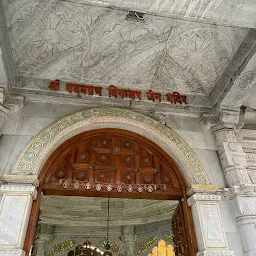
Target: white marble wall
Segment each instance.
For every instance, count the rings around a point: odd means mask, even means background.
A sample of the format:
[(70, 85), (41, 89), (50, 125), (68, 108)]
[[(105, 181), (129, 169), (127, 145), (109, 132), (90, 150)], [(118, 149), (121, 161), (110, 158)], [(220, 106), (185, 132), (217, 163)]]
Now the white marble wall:
[[(29, 140), (49, 124), (62, 117), (71, 113), (84, 109), (84, 106), (72, 106), (56, 104), (30, 103), (26, 102), (23, 109), (20, 110), (20, 112), (9, 115), (9, 116), (1, 130), (3, 134), (0, 140), (0, 176), (4, 173), (12, 173), (13, 167), (19, 154), (24, 148)], [(169, 114), (166, 118), (168, 125), (182, 137), (193, 148), (205, 167), (207, 173), (212, 184), (217, 185), (221, 188), (227, 187), (226, 186), (220, 162), (217, 154), (215, 142), (212, 136), (208, 130), (201, 126), (200, 122), (198, 117), (189, 117)], [(228, 243), (230, 250), (233, 250), (238, 256), (242, 255), (241, 243), (236, 229), (230, 227), (235, 227), (235, 220), (233, 216), (227, 214), (229, 207), (226, 201), (221, 208), (221, 212), (225, 215), (223, 223)]]
[[(45, 127), (56, 120), (71, 113), (84, 109), (84, 106), (74, 106), (68, 105), (25, 102), (24, 107), (18, 112), (9, 115), (2, 128), (2, 137), (0, 141), (0, 160), (1, 164), (0, 169), (0, 175), (4, 173), (11, 173), (14, 163), (18, 156), (32, 136), (36, 135), (39, 132)], [(168, 125), (182, 137), (184, 138), (189, 145), (193, 148), (204, 165), (210, 179), (213, 184), (223, 188), (225, 187), (225, 183), (220, 164), (216, 151), (216, 146), (213, 138), (209, 131), (202, 127), (197, 117), (189, 117), (169, 114), (166, 118)]]
[(229, 200), (225, 200), (227, 201), (219, 201), (220, 212), (221, 214), (223, 226), (225, 232), (228, 245), (231, 250), (235, 252), (235, 256), (244, 256), (243, 252), (241, 239), (238, 228), (235, 221), (235, 216), (231, 205)]
[(31, 195), (27, 194), (13, 195), (15, 194), (4, 194), (1, 201), (0, 212), (0, 228), (1, 232), (0, 241), (0, 248), (22, 248), (24, 242), (26, 231), (26, 227), (27, 227), (30, 214), (30, 211), (32, 203), (32, 199)]
[(12, 173), (13, 167), (17, 158), (31, 138), (41, 131), (45, 127), (56, 120), (64, 116), (77, 111), (84, 109), (84, 106), (70, 106), (50, 104), (36, 103), (31, 103), (25, 102), (24, 107), (18, 112), (10, 114), (6, 120), (2, 128), (2, 136), (0, 140), (0, 176), (4, 173)]

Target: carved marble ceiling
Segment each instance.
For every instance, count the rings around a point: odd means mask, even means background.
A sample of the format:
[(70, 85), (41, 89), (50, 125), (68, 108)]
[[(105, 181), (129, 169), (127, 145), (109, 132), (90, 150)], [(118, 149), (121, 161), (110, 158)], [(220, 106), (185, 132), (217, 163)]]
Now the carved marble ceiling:
[[(107, 208), (107, 198), (52, 196), (42, 196), (40, 208), (40, 222), (39, 235), (36, 242), (37, 248), (35, 256), (48, 255), (57, 245), (70, 240), (74, 241), (76, 245), (81, 244), (88, 240), (99, 248), (103, 249), (102, 242), (106, 240)], [(170, 234), (171, 230), (171, 221), (172, 215), (177, 207), (178, 201), (162, 200), (121, 199), (111, 198), (110, 205), (109, 241), (119, 246), (120, 250), (126, 255), (135, 255), (147, 241), (152, 241), (149, 246), (144, 246), (140, 255), (147, 255), (160, 238), (167, 239), (166, 235)], [(67, 255), (68, 250), (64, 250), (57, 254), (61, 256)], [(119, 255), (117, 251), (113, 251), (113, 255)]]
[[(40, 207), (41, 214), (40, 215), (40, 222), (46, 224), (50, 224), (73, 227), (77, 226), (96, 227), (102, 227), (106, 226), (107, 212), (107, 199), (105, 198), (74, 197), (48, 196), (43, 196)], [(176, 208), (178, 203), (177, 201), (155, 200), (124, 199), (110, 198), (110, 220), (111, 226), (139, 225), (164, 220), (170, 220)]]
[[(112, 0), (100, 2), (96, 0), (94, 5), (87, 3), (91, 1), (54, 1), (46, 0), (40, 1), (28, 0), (16, 1), (4, 0), (3, 2), (13, 58), (18, 76), (52, 80), (57, 79), (82, 83), (105, 85), (114, 84), (119, 87), (134, 88), (145, 90), (150, 88), (165, 92), (178, 90), (187, 94), (194, 94), (209, 95), (233, 57), (248, 32), (248, 28), (241, 28), (208, 24), (169, 18), (162, 15), (170, 4), (170, 0), (160, 1), (155, 0), (145, 1), (120, 1)], [(191, 1), (176, 1), (171, 5), (170, 12), (180, 11), (183, 16), (194, 16), (202, 19), (211, 14), (215, 19), (214, 10), (224, 5), (228, 8), (238, 8), (244, 6), (239, 0), (225, 2), (221, 1), (211, 0), (208, 7), (201, 1), (193, 1), (198, 4), (202, 2), (202, 6), (198, 9), (192, 8)], [(144, 8), (157, 15), (146, 14), (145, 22), (126, 20), (127, 11), (121, 10), (127, 5), (139, 9)], [(236, 19), (235, 12), (228, 16), (220, 16), (226, 23), (230, 20)], [(107, 6), (112, 5), (119, 8), (107, 8), (99, 5)], [(187, 9), (182, 9), (182, 2)]]
[(252, 0), (243, 1), (245, 0), (174, 0), (102, 0), (68, 0), (71, 2), (75, 2), (85, 4), (91, 4), (101, 6), (115, 6), (122, 9), (130, 9), (148, 13), (171, 17), (177, 17), (185, 19), (193, 19), (199, 21), (237, 26), (255, 28), (256, 24), (256, 15), (255, 2)]

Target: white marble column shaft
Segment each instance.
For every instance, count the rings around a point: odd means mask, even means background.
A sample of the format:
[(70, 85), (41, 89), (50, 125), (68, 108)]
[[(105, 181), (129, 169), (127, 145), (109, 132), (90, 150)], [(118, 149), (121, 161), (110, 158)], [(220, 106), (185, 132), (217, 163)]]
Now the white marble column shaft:
[(13, 255), (21, 256), (25, 255), (23, 248), (28, 225), (33, 199), (36, 199), (37, 193), (35, 186), (31, 185), (20, 185), (17, 184), (13, 185), (1, 185), (0, 192), (2, 195), (0, 209), (0, 256), (8, 256)]
[(239, 228), (243, 245), (245, 253), (245, 256), (255, 256), (256, 254), (256, 197), (253, 197), (241, 196), (238, 195), (231, 199), (231, 203), (233, 207), (235, 213), (237, 224)]
[(234, 252), (229, 250), (224, 229), (222, 224), (222, 220), (219, 208), (218, 201), (221, 200), (221, 195), (199, 191), (192, 189), (188, 193), (189, 197), (188, 202), (189, 207), (191, 207), (195, 230), (198, 246), (198, 251), (197, 256), (234, 256)]

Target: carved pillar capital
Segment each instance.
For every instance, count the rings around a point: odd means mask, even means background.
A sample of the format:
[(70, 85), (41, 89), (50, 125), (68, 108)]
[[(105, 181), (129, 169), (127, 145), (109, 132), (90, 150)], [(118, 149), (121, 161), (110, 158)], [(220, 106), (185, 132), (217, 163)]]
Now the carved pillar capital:
[(37, 197), (37, 192), (36, 187), (32, 185), (16, 184), (5, 184), (0, 186), (0, 193), (5, 194), (23, 194), (21, 195), (27, 194), (32, 196), (32, 197), (34, 201)]
[[(250, 178), (246, 169), (247, 167), (247, 163), (246, 154), (243, 150), (241, 143), (237, 140), (236, 131), (238, 125), (239, 125), (241, 113), (240, 109), (235, 109), (233, 110), (220, 108), (218, 112), (218, 117), (215, 115), (210, 116), (210, 120), (215, 120), (207, 126), (211, 128), (212, 133), (215, 138), (216, 143), (219, 156), (223, 170), (226, 181), (229, 187), (236, 185), (240, 186), (246, 184), (251, 184)], [(202, 119), (205, 124), (207, 119), (207, 118), (203, 115)]]
[(2, 183), (15, 184), (24, 184), (35, 185), (33, 186), (38, 187), (39, 183), (38, 180), (37, 175), (27, 175), (9, 174), (4, 174), (1, 178), (0, 176), (0, 181), (4, 182)]
[(219, 195), (209, 194), (211, 195), (207, 194), (201, 194), (197, 193), (193, 195), (188, 199), (188, 206), (190, 207), (197, 202), (214, 202), (219, 201), (221, 200), (221, 196)]
[(20, 110), (23, 106), (24, 102), (24, 96), (20, 95), (10, 94), (8, 95), (7, 95), (5, 99), (5, 104), (7, 108), (8, 106), (9, 111), (13, 113), (14, 112), (16, 112)]
[(1, 133), (1, 128), (3, 124), (9, 113), (18, 111), (19, 109), (23, 107), (24, 99), (24, 97), (20, 95), (9, 95), (6, 93), (6, 89), (2, 87), (0, 87), (0, 135)]
[(219, 156), (223, 169), (225, 178), (229, 187), (236, 185), (240, 186), (246, 184), (250, 184), (251, 182), (247, 170), (246, 171), (247, 163), (246, 155), (244, 152), (241, 143), (238, 142), (235, 131), (232, 129), (223, 128), (212, 132), (215, 138)]
[(203, 113), (200, 120), (202, 125), (206, 126), (206, 127), (211, 129), (213, 133), (215, 130), (220, 130), (224, 128), (228, 129), (232, 129), (236, 130), (236, 128), (240, 121), (241, 117), (241, 112), (240, 108), (228, 108), (220, 106), (214, 109), (214, 112), (210, 114), (208, 112), (207, 114)]
[(220, 195), (222, 190), (218, 189), (218, 186), (210, 185), (206, 186), (198, 185), (192, 185), (192, 187), (188, 190), (187, 195), (189, 196), (188, 201), (188, 206), (190, 207), (197, 202), (208, 202), (206, 201), (212, 202), (216, 202), (222, 199)]
[(236, 218), (241, 217), (248, 216), (252, 216), (256, 217), (256, 197), (251, 197), (235, 195), (231, 200), (231, 203), (233, 207)]

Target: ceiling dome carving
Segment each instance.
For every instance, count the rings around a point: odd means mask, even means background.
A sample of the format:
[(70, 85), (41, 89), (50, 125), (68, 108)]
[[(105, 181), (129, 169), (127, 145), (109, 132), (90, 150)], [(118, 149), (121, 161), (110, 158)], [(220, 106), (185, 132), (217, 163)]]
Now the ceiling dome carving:
[[(78, 83), (99, 84), (104, 86), (112, 84), (123, 87), (147, 90), (151, 88), (157, 88), (163, 91), (170, 90), (177, 90), (191, 94), (199, 94), (208, 95), (216, 84), (244, 38), (248, 30), (234, 27), (224, 27), (173, 19), (166, 17), (147, 15), (144, 23), (125, 19), (127, 12), (119, 9), (112, 9), (84, 4), (60, 1), (54, 2), (42, 1), (38, 2), (27, 0), (28, 1), (4, 2), (7, 19), (7, 26), (16, 67), (19, 76), (31, 77), (41, 79), (59, 79)], [(153, 7), (156, 1), (125, 1), (129, 5), (147, 9)], [(172, 7), (178, 8), (179, 4), (175, 2)], [(193, 7), (188, 13), (193, 14)], [(187, 3), (179, 7), (190, 5)], [(206, 7), (201, 5), (202, 10)], [(213, 6), (217, 3), (213, 1)]]

